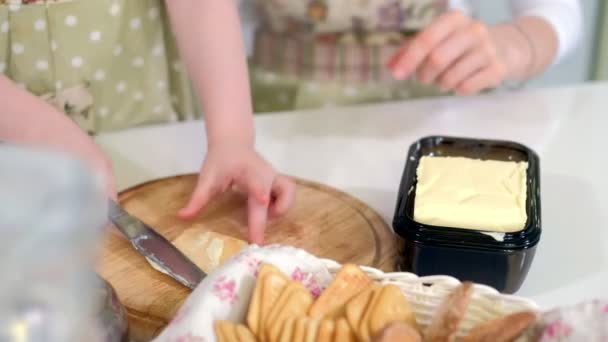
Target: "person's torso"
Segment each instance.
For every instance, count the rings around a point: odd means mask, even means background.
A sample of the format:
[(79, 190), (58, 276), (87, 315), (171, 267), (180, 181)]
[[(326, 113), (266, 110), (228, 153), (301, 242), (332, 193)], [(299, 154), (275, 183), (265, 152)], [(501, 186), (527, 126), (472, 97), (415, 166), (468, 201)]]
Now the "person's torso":
[(257, 27), (252, 59), (254, 64), (263, 68), (301, 79), (309, 79), (356, 82), (391, 82), (392, 78), (386, 67), (389, 58), (417, 32), (421, 30), (450, 8), (451, 4), (445, 0), (311, 0), (305, 1), (283, 0), (256, 0)]
[(31, 0), (14, 1), (0, 0), (0, 71), (29, 92), (41, 97), (67, 113), (84, 129), (92, 133), (146, 124), (173, 121), (196, 114), (190, 86), (181, 63), (168, 25), (163, 3), (158, 0)]

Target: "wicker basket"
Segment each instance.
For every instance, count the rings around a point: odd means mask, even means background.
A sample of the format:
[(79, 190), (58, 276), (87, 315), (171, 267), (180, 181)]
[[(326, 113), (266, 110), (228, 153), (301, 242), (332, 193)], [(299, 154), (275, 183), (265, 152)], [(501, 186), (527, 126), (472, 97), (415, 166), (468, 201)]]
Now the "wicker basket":
[[(385, 273), (374, 268), (362, 266), (361, 269), (369, 275), (372, 279), (381, 284), (394, 284), (400, 288), (412, 306), (418, 323), (421, 328), (425, 328), (430, 322), (435, 310), (443, 300), (445, 296), (461, 283), (458, 279), (448, 276), (434, 276), (420, 277), (412, 273), (402, 272)], [(470, 329), (483, 322), (514, 312), (528, 310), (538, 312), (539, 308), (534, 302), (520, 297), (502, 294), (493, 288), (484, 285), (474, 284), (473, 295), (466, 314), (460, 325), (459, 337), (465, 335)], [(322, 260), (333, 276), (339, 271), (341, 265), (331, 260), (324, 259)]]

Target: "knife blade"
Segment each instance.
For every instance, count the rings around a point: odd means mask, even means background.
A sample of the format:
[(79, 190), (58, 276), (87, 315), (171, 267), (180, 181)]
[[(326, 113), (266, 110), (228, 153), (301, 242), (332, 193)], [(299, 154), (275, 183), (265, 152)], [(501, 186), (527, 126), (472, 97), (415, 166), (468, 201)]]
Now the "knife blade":
[(188, 288), (193, 289), (206, 277), (206, 274), (170, 242), (148, 225), (130, 214), (117, 203), (113, 200), (109, 200), (109, 211), (108, 215), (110, 220), (129, 240), (137, 251), (155, 266), (159, 267), (162, 272), (165, 273)]

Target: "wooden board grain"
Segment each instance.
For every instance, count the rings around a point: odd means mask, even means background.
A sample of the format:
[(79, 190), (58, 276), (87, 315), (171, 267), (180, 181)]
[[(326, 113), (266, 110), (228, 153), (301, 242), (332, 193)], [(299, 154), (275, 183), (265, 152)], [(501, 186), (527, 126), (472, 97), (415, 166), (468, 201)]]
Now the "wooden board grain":
[[(375, 211), (360, 201), (342, 192), (318, 183), (297, 179), (296, 199), (293, 208), (283, 217), (269, 222), (266, 234), (266, 242), (296, 246), (320, 257), (332, 259), (342, 263), (348, 262), (376, 267), (386, 271), (393, 271), (399, 242), (390, 228)], [(188, 295), (190, 291), (170, 278), (154, 270), (116, 230), (112, 229), (106, 236), (102, 247), (99, 273), (114, 286), (121, 302), (125, 307), (128, 313), (132, 338), (142, 341), (150, 340), (169, 322)], [(175, 240), (181, 232), (195, 224), (202, 225), (207, 229), (240, 239), (246, 240), (246, 222), (245, 199), (237, 193), (227, 193), (211, 203), (198, 217), (191, 221), (180, 221), (175, 214), (187, 201), (196, 182), (197, 175), (183, 175), (152, 181), (127, 190), (120, 194), (120, 202), (131, 213), (152, 226), (169, 240)]]

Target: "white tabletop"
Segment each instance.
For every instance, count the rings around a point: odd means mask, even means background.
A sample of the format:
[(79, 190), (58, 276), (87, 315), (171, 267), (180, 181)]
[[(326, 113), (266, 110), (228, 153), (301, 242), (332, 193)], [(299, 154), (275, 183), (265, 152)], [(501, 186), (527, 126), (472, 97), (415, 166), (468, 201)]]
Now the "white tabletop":
[[(377, 210), (387, 222), (391, 222), (399, 183), (409, 145), (421, 137), (434, 134), (514, 140), (523, 143), (537, 151), (541, 159), (542, 219), (543, 234), (529, 274), (518, 294), (533, 299), (544, 308), (576, 303), (587, 299), (608, 298), (608, 210), (608, 198), (603, 197), (608, 191), (608, 145), (603, 134), (608, 126), (608, 83), (557, 89), (539, 90), (465, 98), (448, 98), (345, 108), (329, 108), (317, 111), (261, 115), (256, 118), (258, 148), (262, 154), (282, 172), (328, 184), (356, 196)], [(118, 185), (123, 188), (155, 178), (197, 171), (205, 153), (204, 129), (201, 121), (133, 129), (99, 136), (98, 140), (113, 158)]]

